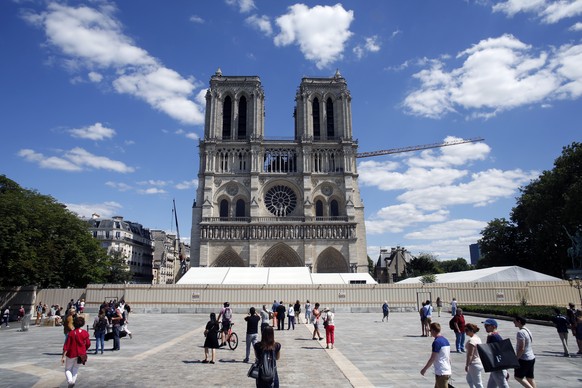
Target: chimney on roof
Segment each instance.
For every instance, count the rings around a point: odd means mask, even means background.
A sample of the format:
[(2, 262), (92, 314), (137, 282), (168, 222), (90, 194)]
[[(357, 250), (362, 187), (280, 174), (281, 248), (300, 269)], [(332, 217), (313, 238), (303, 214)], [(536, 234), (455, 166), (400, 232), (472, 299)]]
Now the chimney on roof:
[(100, 215), (96, 213), (93, 213), (91, 217), (92, 219), (96, 219), (100, 218)]

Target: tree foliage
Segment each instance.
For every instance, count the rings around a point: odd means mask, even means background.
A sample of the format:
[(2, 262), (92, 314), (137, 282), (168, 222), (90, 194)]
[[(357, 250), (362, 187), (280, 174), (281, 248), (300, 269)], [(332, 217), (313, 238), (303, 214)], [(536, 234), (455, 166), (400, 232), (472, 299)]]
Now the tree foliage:
[(84, 287), (89, 283), (97, 283), (104, 282), (110, 274), (111, 259), (106, 252), (90, 234), (86, 223), (50, 196), (42, 195), (35, 191), (24, 189), (4, 175), (0, 175), (0, 284), (7, 286), (37, 285), (43, 288), (56, 287)]
[(463, 258), (458, 258), (454, 260), (439, 261), (438, 264), (443, 273), (456, 272), (471, 270), (473, 267)]
[(562, 154), (555, 160), (553, 170), (543, 172), (538, 178), (520, 190), (521, 196), (517, 198), (516, 206), (512, 209), (509, 221), (505, 219), (496, 219), (490, 222), (482, 232), (483, 238), (479, 241), (483, 258), (478, 262), (478, 267), (486, 267), (500, 265), (516, 265), (559, 277), (564, 277), (565, 271), (573, 266), (566, 250), (572, 245), (566, 231), (572, 234), (582, 225), (582, 143), (574, 142), (563, 148)]
[(417, 257), (412, 259), (406, 266), (406, 272), (410, 277), (414, 277), (433, 274), (442, 273), (442, 270), (439, 266), (438, 261), (434, 255), (426, 253), (422, 253)]

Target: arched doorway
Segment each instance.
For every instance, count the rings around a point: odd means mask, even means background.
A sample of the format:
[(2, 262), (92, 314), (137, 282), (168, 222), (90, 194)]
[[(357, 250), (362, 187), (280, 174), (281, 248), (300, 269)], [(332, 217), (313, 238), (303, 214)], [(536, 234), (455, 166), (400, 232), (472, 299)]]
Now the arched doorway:
[(342, 254), (334, 248), (330, 247), (326, 249), (319, 255), (315, 264), (315, 272), (320, 273), (345, 273), (349, 272), (349, 268), (346, 260)]
[(262, 267), (301, 267), (304, 265), (298, 254), (292, 249), (287, 245), (283, 243), (278, 243), (269, 249), (264, 255), (260, 265)]
[(246, 267), (246, 265), (241, 257), (231, 248), (227, 246), (223, 251), (212, 264), (211, 267)]

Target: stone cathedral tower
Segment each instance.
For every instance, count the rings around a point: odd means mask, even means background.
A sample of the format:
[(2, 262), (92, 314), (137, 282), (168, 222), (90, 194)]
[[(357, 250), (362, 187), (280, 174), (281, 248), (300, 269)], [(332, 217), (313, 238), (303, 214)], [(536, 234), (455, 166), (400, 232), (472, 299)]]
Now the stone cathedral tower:
[(352, 137), (351, 98), (345, 79), (338, 72), (331, 78), (303, 78), (296, 94), (294, 137), (285, 140), (266, 138), (264, 128), (264, 91), (258, 76), (224, 76), (219, 69), (211, 78), (206, 98), (204, 137), (199, 143), (200, 155), (199, 184), (193, 212), (191, 243), (191, 266), (244, 267), (288, 267), (307, 266), (319, 273), (368, 271), (363, 205), (360, 198), (356, 165), (357, 142)]

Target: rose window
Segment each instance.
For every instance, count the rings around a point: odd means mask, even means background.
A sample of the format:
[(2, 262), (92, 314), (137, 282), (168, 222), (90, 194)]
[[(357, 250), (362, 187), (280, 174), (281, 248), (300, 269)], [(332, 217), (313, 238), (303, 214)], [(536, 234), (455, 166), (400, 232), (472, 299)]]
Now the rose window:
[(280, 217), (286, 216), (292, 212), (295, 208), (297, 203), (297, 197), (293, 190), (286, 186), (281, 185), (277, 185), (268, 190), (265, 196), (265, 204), (268, 210), (274, 215)]

